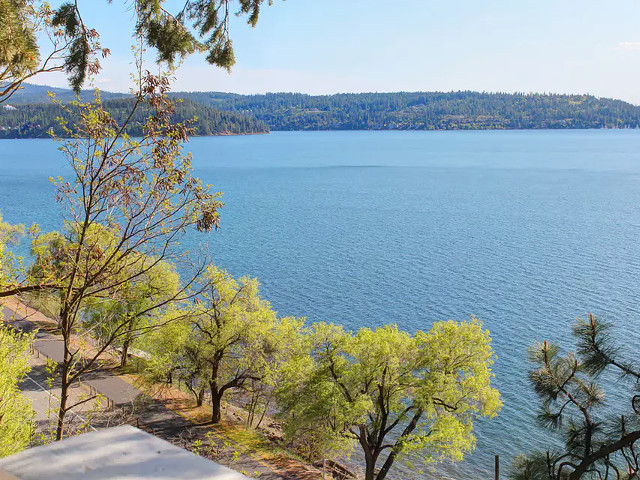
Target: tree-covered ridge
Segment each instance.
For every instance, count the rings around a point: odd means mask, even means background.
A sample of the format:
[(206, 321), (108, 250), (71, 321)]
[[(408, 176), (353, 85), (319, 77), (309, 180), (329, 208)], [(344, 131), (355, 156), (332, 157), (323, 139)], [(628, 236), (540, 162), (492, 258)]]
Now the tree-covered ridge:
[(618, 100), (599, 98), (588, 95), (529, 94), (484, 93), (465, 91), (461, 92), (416, 92), (340, 94), (315, 96), (297, 93), (268, 93), (264, 95), (240, 95), (212, 92), (174, 93), (174, 95), (225, 110), (237, 112), (250, 112), (268, 124), (272, 130), (438, 130), (465, 129), (535, 129), (558, 128), (638, 128), (640, 124), (640, 107)]
[[(245, 95), (216, 92), (175, 92), (170, 96), (185, 100), (176, 113), (178, 122), (194, 116), (199, 117), (197, 135), (259, 133), (271, 130), (439, 130), (611, 128), (640, 128), (640, 107), (620, 100), (600, 98), (588, 95), (482, 93), (466, 91), (462, 92), (414, 92), (341, 94), (316, 96), (298, 93), (269, 93), (262, 95)], [(25, 132), (0, 132), (0, 136), (14, 138), (43, 136), (55, 117), (51, 106), (23, 104), (45, 102), (48, 87), (26, 85), (24, 89), (17, 92), (15, 101), (0, 112), (0, 128), (16, 128), (25, 124), (32, 129)], [(106, 108), (123, 112), (131, 97), (124, 94), (101, 92)], [(53, 89), (60, 100), (66, 101), (74, 99), (73, 91), (64, 89)], [(90, 98), (91, 92), (83, 91), (83, 99)], [(139, 124), (142, 118), (136, 118), (134, 123)], [(32, 128), (40, 123), (41, 129)]]
[[(47, 138), (51, 129), (57, 136), (66, 136), (57, 118), (64, 117), (72, 129), (77, 120), (68, 116), (59, 105), (52, 103), (40, 103), (5, 106), (0, 109), (0, 138)], [(211, 135), (246, 134), (265, 133), (269, 132), (269, 127), (265, 122), (257, 119), (250, 114), (240, 112), (220, 111), (212, 107), (196, 103), (190, 100), (184, 100), (176, 105), (172, 120), (178, 123), (188, 121), (195, 118), (193, 125), (196, 129), (195, 134), (204, 136)], [(104, 101), (104, 108), (110, 112), (116, 121), (122, 124), (130, 112), (134, 101), (132, 97)], [(150, 113), (148, 108), (139, 108), (135, 112), (127, 127), (127, 133), (136, 136), (140, 136), (142, 132), (142, 126)]]

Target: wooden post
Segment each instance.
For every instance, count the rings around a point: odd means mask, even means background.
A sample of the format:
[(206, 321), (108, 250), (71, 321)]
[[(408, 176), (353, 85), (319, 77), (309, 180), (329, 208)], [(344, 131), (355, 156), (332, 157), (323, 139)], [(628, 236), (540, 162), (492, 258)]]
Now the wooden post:
[(500, 459), (499, 455), (495, 455), (494, 471), (495, 475), (495, 480), (499, 480), (500, 474)]
[(322, 479), (325, 480), (326, 478), (326, 459), (323, 459), (323, 464)]

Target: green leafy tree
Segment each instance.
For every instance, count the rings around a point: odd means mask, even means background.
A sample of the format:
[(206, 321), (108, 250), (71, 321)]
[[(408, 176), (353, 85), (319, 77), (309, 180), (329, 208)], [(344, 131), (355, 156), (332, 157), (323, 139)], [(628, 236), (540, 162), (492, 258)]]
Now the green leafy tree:
[(277, 318), (269, 303), (260, 297), (257, 279), (245, 277), (236, 280), (227, 272), (216, 267), (210, 267), (207, 272), (209, 288), (205, 291), (192, 319), (193, 333), (185, 348), (200, 370), (200, 381), (207, 386), (212, 406), (211, 422), (216, 423), (222, 422), (221, 405), (226, 392), (242, 387), (251, 380), (260, 380), (265, 377), (268, 361), (275, 348), (273, 331)]
[(32, 284), (39, 289), (46, 287), (58, 296), (60, 304), (58, 320), (64, 344), (64, 357), (61, 367), (61, 396), (56, 437), (62, 438), (66, 414), (74, 406), (67, 403), (70, 386), (93, 365), (103, 351), (131, 334), (130, 324), (136, 318), (142, 318), (192, 297), (194, 282), (206, 264), (193, 265), (193, 273), (175, 293), (151, 301), (118, 321), (117, 326), (111, 325), (109, 337), (102, 337), (101, 347), (89, 353), (75, 346), (72, 340), (82, 332), (84, 309), (98, 298), (125, 298), (130, 287), (139, 281), (143, 284), (165, 262), (186, 264), (186, 252), (179, 247), (179, 239), (189, 230), (209, 231), (218, 225), (219, 194), (213, 193), (191, 174), (190, 157), (182, 154), (182, 144), (191, 132), (188, 125), (170, 121), (175, 103), (166, 97), (167, 78), (147, 75), (142, 80), (135, 104), (148, 104), (153, 112), (144, 125), (142, 139), (133, 139), (124, 133), (124, 125), (115, 121), (98, 100), (94, 103), (77, 103), (64, 108), (78, 108), (81, 121), (69, 140), (62, 141), (62, 149), (74, 173), (70, 180), (56, 179), (57, 196), (65, 216), (65, 228), (58, 237), (49, 236), (35, 242), (36, 265), (32, 270)]
[(29, 444), (33, 433), (33, 420), (34, 414), (30, 401), (21, 394), (18, 385), (30, 369), (28, 362), (29, 349), (34, 335), (22, 334), (0, 323), (0, 457), (6, 456), (19, 452)]
[[(539, 419), (542, 425), (558, 434), (564, 444), (564, 448), (539, 452), (516, 458), (512, 478), (520, 480), (576, 480), (582, 478), (592, 478), (601, 480), (638, 478), (640, 473), (640, 372), (636, 356), (626, 355), (634, 361), (625, 361), (624, 353), (613, 339), (611, 325), (589, 314), (588, 320), (579, 319), (572, 329), (577, 342), (577, 351), (563, 356), (559, 354), (559, 346), (546, 341), (534, 345), (529, 353), (537, 368), (530, 372), (530, 380), (542, 403)], [(628, 387), (626, 403), (616, 412), (606, 408), (606, 399), (601, 374), (606, 371), (619, 375), (621, 383)]]
[(438, 322), (427, 332), (418, 331), (413, 336), (392, 325), (373, 330), (365, 328), (354, 334), (344, 331), (342, 327), (322, 323), (314, 325), (311, 337), (311, 354), (305, 363), (292, 362), (293, 369), (285, 376), (279, 394), (280, 403), (287, 419), (287, 435), (294, 440), (299, 433), (338, 449), (345, 444), (358, 444), (365, 456), (365, 476), (367, 480), (383, 480), (397, 460), (419, 455), (421, 461), (460, 460), (464, 453), (474, 449), (473, 421), (480, 416), (494, 417), (502, 406), (498, 391), (491, 387), (493, 355), (489, 334), (476, 319), (468, 322)]
[(176, 372), (183, 375), (176, 379), (180, 381), (184, 381), (186, 386), (194, 393), (199, 407), (202, 403), (204, 391), (200, 394), (194, 390), (194, 383), (189, 381), (189, 377), (197, 378), (197, 374), (188, 374), (181, 369), (184, 363), (183, 359), (184, 349), (191, 331), (189, 319), (189, 305), (172, 304), (168, 309), (150, 321), (162, 324), (162, 328), (152, 329), (141, 338), (141, 348), (149, 355), (146, 364), (146, 372), (153, 381), (165, 381), (169, 384), (173, 383)]
[[(194, 132), (188, 122), (173, 122), (177, 103), (168, 99), (169, 80), (166, 74), (154, 76), (143, 69), (141, 49), (136, 60), (138, 82), (133, 104), (123, 120), (118, 122), (103, 106), (98, 96), (93, 104), (77, 102), (61, 106), (69, 118), (78, 118), (76, 125), (63, 123), (66, 140), (60, 143), (74, 174), (70, 180), (56, 178), (57, 197), (66, 221), (58, 239), (50, 238), (56, 245), (35, 241), (37, 262), (27, 279), (9, 278), (0, 285), (0, 298), (31, 291), (49, 291), (60, 300), (58, 320), (64, 348), (60, 371), (61, 390), (55, 439), (63, 438), (67, 412), (86, 400), (69, 405), (69, 387), (95, 364), (102, 352), (130, 333), (131, 318), (126, 316), (96, 350), (87, 351), (72, 341), (81, 334), (85, 309), (98, 298), (116, 297), (163, 262), (185, 263), (185, 252), (178, 247), (181, 236), (191, 229), (207, 232), (218, 226), (219, 194), (214, 193), (191, 174), (190, 156), (182, 154), (182, 146)], [(161, 60), (170, 63), (197, 50), (207, 50), (210, 63), (228, 68), (234, 63), (229, 31), (230, 0), (187, 1), (176, 15), (168, 11), (163, 0), (135, 0), (136, 34), (158, 50)], [(75, 91), (79, 90), (87, 75), (100, 71), (99, 56), (109, 52), (100, 46), (98, 32), (84, 24), (77, 1), (63, 3), (57, 10), (49, 10), (44, 2), (26, 1), (10, 2), (14, 17), (25, 38), (35, 35), (38, 15), (42, 14), (49, 33), (63, 40), (62, 63), (54, 68), (65, 68)], [(40, 54), (24, 50), (14, 64), (0, 64), (0, 69), (21, 74), (0, 78), (0, 101), (6, 100), (27, 77), (37, 73), (42, 64), (28, 59)], [(193, 274), (170, 298), (154, 302), (136, 313), (135, 317), (143, 317), (194, 297), (200, 292), (193, 288), (205, 265), (192, 265)], [(141, 128), (141, 138), (133, 139), (126, 133), (138, 107), (150, 109)], [(249, 23), (255, 24), (263, 0), (239, 0), (240, 13), (249, 14)]]
[(268, 359), (264, 366), (263, 374), (260, 379), (253, 378), (242, 387), (251, 396), (246, 406), (247, 412), (247, 426), (255, 428), (259, 428), (269, 408), (276, 406), (278, 389), (285, 375), (294, 370), (296, 365), (308, 350), (308, 330), (305, 326), (305, 318), (285, 317), (278, 319), (274, 326), (272, 334), (273, 338), (272, 342), (273, 346), (269, 353)]
[(198, 297), (196, 304), (171, 315), (183, 317), (182, 323), (173, 325), (176, 330), (170, 338), (159, 339), (160, 332), (148, 338), (146, 344), (152, 356), (163, 360), (151, 363), (150, 368), (156, 377), (167, 378), (175, 372), (178, 377), (193, 394), (198, 404), (202, 404), (206, 392), (210, 397), (212, 408), (211, 421), (216, 424), (222, 421), (222, 402), (228, 392), (238, 389), (249, 389), (252, 393), (252, 401), (256, 403), (251, 407), (253, 415), (258, 411), (264, 412), (267, 402), (273, 398), (272, 387), (276, 380), (276, 373), (291, 351), (301, 346), (300, 337), (303, 327), (303, 320), (290, 318), (279, 319), (267, 301), (261, 298), (257, 279), (246, 276), (236, 279), (224, 270), (211, 266), (207, 271), (204, 279), (207, 286)]
[[(164, 302), (171, 303), (180, 290), (180, 281), (179, 276), (174, 266), (167, 262), (159, 262), (147, 271), (139, 275), (128, 275), (124, 272), (128, 279), (116, 292), (104, 297), (98, 297), (90, 299), (83, 312), (86, 319), (85, 324), (95, 338), (103, 342), (110, 341), (116, 332), (115, 339), (111, 341), (111, 346), (120, 348), (120, 364), (124, 367), (127, 363), (129, 349), (154, 325), (149, 316), (162, 315), (162, 310), (159, 306)], [(149, 259), (140, 261), (146, 263), (154, 263)]]
[(19, 272), (16, 263), (17, 260), (7, 246), (17, 244), (24, 233), (24, 226), (20, 225), (12, 225), (3, 221), (2, 215), (0, 211), (0, 288), (8, 284), (15, 284), (19, 282), (18, 276)]

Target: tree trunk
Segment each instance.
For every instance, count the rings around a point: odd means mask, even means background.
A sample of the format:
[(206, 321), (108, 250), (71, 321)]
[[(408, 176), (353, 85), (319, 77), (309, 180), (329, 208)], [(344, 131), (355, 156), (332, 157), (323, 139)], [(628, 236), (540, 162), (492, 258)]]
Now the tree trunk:
[(375, 475), (375, 459), (370, 455), (366, 455), (365, 458), (366, 462), (365, 463), (365, 480), (376, 480)]
[(65, 418), (67, 411), (67, 403), (69, 392), (69, 384), (68, 380), (69, 372), (69, 366), (70, 360), (67, 349), (65, 344), (64, 360), (61, 366), (61, 385), (60, 402), (58, 410), (58, 415), (55, 440), (61, 440), (63, 436), (65, 423)]
[(395, 460), (396, 454), (392, 451), (380, 470), (375, 480), (384, 480), (386, 477), (390, 468)]
[(205, 387), (203, 386), (197, 387), (192, 385), (193, 379), (189, 380), (186, 380), (183, 382), (186, 387), (192, 394), (196, 402), (196, 406), (199, 407), (203, 405), (205, 392)]
[(127, 365), (128, 355), (128, 351), (130, 343), (130, 339), (126, 336), (122, 347), (120, 363), (120, 367), (124, 367)]
[(266, 413), (271, 401), (271, 398), (269, 398), (265, 405), (264, 409), (258, 422), (256, 426), (256, 428), (259, 428), (266, 414)]
[(127, 364), (128, 358), (128, 351), (132, 340), (131, 335), (132, 337), (132, 328), (133, 330), (132, 320), (129, 320), (127, 326), (128, 331), (124, 336), (123, 346), (122, 346), (120, 366), (124, 368)]
[(222, 393), (218, 391), (214, 384), (211, 387), (212, 412), (211, 421), (212, 423), (217, 424), (221, 423), (221, 405)]
[(251, 427), (253, 422), (254, 417), (257, 406), (258, 401), (256, 397), (256, 393), (252, 391), (252, 395), (248, 408), (247, 422), (246, 423), (248, 427)]
[(375, 480), (375, 465), (376, 465), (378, 456), (376, 455), (374, 451), (369, 444), (367, 438), (367, 434), (364, 427), (360, 426), (359, 442), (363, 450), (365, 458), (365, 480)]
[(415, 429), (421, 416), (422, 416), (423, 411), (419, 409), (414, 415), (397, 440), (395, 446), (396, 448), (392, 449), (380, 470), (375, 480), (384, 480), (388, 473), (395, 460), (397, 453), (396, 447), (401, 447), (402, 443)]

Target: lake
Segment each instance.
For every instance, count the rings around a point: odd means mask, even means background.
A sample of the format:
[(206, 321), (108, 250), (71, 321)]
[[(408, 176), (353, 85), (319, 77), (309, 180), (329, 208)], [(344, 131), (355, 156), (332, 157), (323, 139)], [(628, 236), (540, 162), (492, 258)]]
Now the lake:
[[(331, 321), (352, 329), (394, 322), (406, 330), (428, 329), (433, 321), (479, 317), (491, 331), (498, 358), (494, 370), (505, 405), (498, 419), (477, 425), (478, 449), (462, 463), (437, 467), (437, 473), (455, 478), (492, 478), (493, 454), (501, 454), (504, 470), (516, 454), (545, 446), (548, 434), (534, 427), (537, 401), (527, 379), (527, 348), (536, 340), (558, 340), (569, 346), (571, 322), (589, 312), (616, 322), (616, 333), (630, 345), (632, 356), (640, 354), (637, 340), (640, 321), (640, 131), (564, 131), (349, 132), (280, 132), (257, 136), (194, 138), (190, 143), (195, 171), (204, 181), (225, 192), (221, 229), (211, 234), (190, 237), (189, 246), (205, 241), (216, 263), (236, 275), (249, 274), (260, 278), (263, 294), (280, 314), (305, 316), (311, 321)], [(54, 142), (46, 140), (1, 140), (0, 145), (0, 208), (6, 221), (16, 223), (40, 223), (45, 230), (59, 227), (59, 219), (48, 177), (65, 171), (64, 161)], [(409, 471), (396, 478), (415, 478)], [(608, 392), (613, 403), (619, 392)]]

